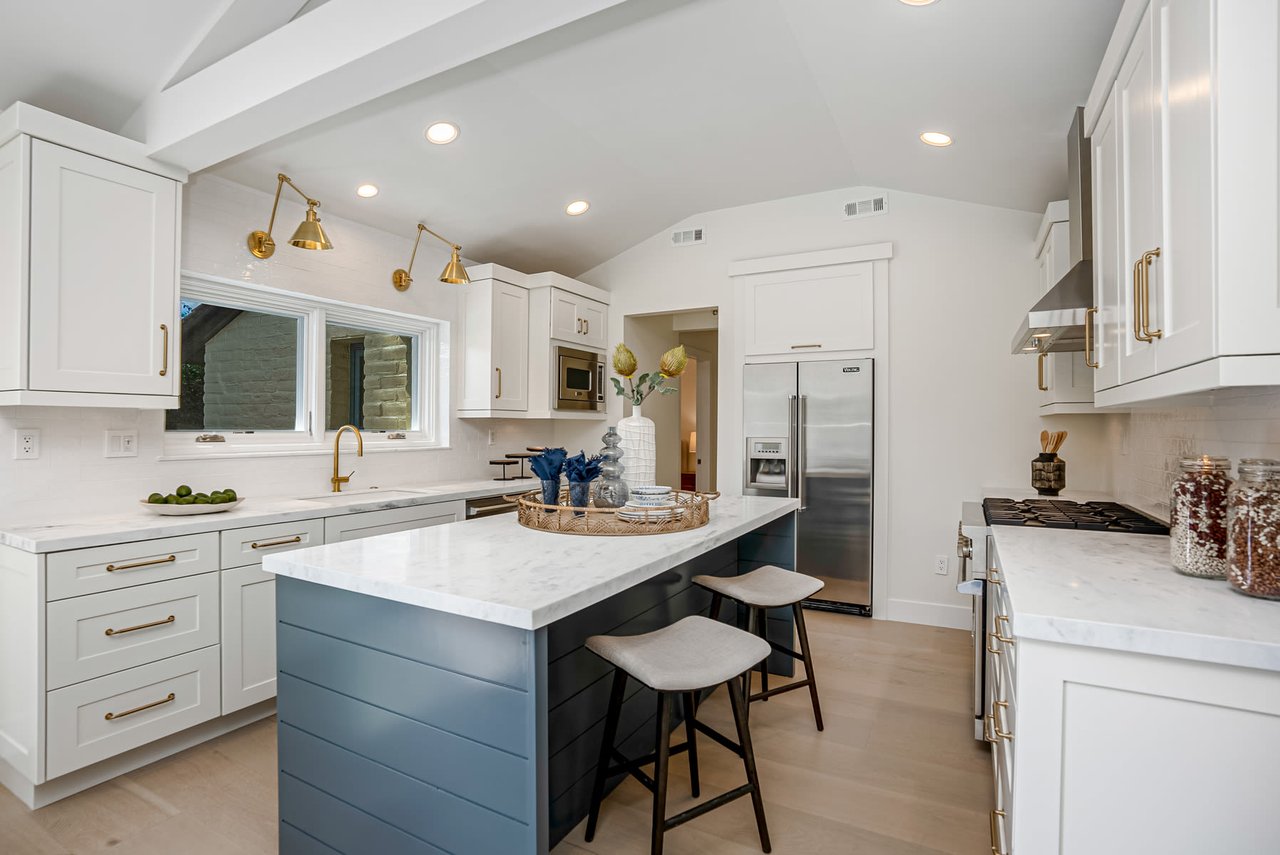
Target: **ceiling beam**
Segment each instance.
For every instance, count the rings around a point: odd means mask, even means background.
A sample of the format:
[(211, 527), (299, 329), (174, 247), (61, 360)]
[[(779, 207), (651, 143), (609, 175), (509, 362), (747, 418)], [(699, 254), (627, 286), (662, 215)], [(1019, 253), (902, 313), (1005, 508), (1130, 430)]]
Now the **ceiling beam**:
[(147, 99), (125, 128), (127, 133), (143, 141), (153, 157), (195, 172), (371, 100), (620, 3), (625, 0), (465, 0), (332, 0)]
[(223, 0), (222, 10), (209, 21), (208, 25), (191, 43), (181, 60), (157, 88), (162, 91), (288, 23), (306, 6), (305, 0)]

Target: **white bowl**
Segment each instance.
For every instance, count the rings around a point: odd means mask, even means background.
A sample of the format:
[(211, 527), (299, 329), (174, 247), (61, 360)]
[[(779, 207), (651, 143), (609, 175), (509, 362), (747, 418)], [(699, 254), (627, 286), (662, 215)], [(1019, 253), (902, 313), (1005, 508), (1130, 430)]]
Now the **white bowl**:
[(672, 488), (668, 486), (654, 485), (643, 485), (634, 487), (631, 490), (632, 494), (647, 495), (666, 495), (672, 493)]
[(184, 505), (154, 504), (141, 499), (139, 504), (156, 515), (171, 516), (199, 515), (226, 512), (240, 505), (245, 499), (238, 499), (234, 501), (220, 504), (192, 504)]

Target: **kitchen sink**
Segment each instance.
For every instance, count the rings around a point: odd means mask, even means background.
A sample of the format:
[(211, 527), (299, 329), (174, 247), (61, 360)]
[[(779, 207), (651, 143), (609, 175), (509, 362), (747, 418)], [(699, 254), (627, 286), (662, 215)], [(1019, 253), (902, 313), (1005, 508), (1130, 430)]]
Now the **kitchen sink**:
[(301, 497), (300, 501), (319, 502), (338, 502), (355, 499), (385, 499), (389, 500), (411, 498), (433, 495), (436, 491), (425, 490), (383, 489), (373, 487), (364, 489), (346, 490), (339, 493), (331, 492), (313, 496)]

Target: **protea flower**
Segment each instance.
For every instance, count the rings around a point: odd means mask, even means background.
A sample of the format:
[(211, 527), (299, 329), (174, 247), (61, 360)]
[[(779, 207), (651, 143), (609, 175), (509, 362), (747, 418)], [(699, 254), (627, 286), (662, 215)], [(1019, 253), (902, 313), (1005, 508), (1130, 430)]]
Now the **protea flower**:
[(664, 377), (671, 378), (680, 376), (686, 368), (687, 362), (687, 354), (683, 345), (679, 345), (663, 354), (659, 363), (659, 370)]
[(637, 359), (633, 352), (623, 343), (619, 343), (616, 347), (613, 355), (612, 362), (614, 371), (619, 375), (625, 378), (629, 378), (633, 375), (637, 368)]

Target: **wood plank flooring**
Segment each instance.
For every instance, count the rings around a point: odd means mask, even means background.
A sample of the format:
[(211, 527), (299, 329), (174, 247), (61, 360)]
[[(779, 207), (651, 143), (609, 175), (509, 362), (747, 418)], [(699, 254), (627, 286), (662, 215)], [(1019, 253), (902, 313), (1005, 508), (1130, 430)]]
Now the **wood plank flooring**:
[[(816, 732), (804, 690), (752, 705), (751, 724), (774, 851), (778, 855), (981, 855), (989, 851), (988, 812), (993, 807), (990, 760), (984, 745), (973, 739), (970, 711), (970, 644), (969, 633), (809, 611), (808, 618), (827, 730)], [(277, 852), (275, 721), (267, 719), (32, 813), (0, 787), (0, 854), (17, 855), (84, 853), (266, 855)], [(650, 794), (630, 779), (606, 800), (596, 840), (587, 844), (580, 825), (555, 851), (556, 855), (641, 855), (648, 852)], [(743, 799), (667, 833), (668, 855), (745, 855), (760, 852), (749, 799)], [(739, 759), (704, 739), (700, 752), (704, 799), (739, 785), (743, 777)], [(673, 814), (689, 806), (687, 766), (682, 755), (673, 761), (668, 811)], [(706, 702), (699, 715), (714, 727), (732, 733), (727, 700), (722, 690)]]

